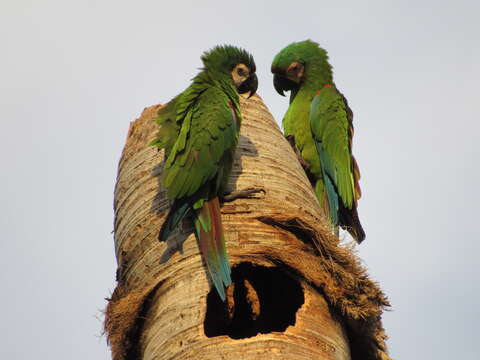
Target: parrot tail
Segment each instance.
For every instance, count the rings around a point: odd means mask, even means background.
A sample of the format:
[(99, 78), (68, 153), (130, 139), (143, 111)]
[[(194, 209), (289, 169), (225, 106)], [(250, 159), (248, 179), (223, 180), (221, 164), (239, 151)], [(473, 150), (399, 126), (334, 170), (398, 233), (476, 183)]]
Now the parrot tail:
[(194, 220), (197, 238), (202, 255), (213, 283), (221, 299), (225, 302), (225, 287), (227, 287), (232, 283), (230, 266), (226, 250), (224, 235), (221, 218), (220, 207), (218, 196), (208, 201), (205, 201), (200, 209), (196, 210)]
[(364, 240), (366, 236), (359, 219), (357, 210), (354, 205), (352, 209), (348, 209), (341, 205), (339, 213), (340, 216), (339, 223), (341, 227), (348, 231), (358, 244), (359, 244)]
[(338, 213), (339, 215), (339, 197), (337, 193), (336, 189), (332, 181), (328, 175), (324, 175), (325, 182), (325, 186), (329, 207), (328, 205), (329, 211), (329, 215), (331, 223), (334, 227), (338, 226), (339, 222)]
[(355, 204), (352, 209), (347, 209), (339, 199), (335, 188), (329, 177), (325, 175), (325, 184), (322, 180), (318, 180), (315, 187), (315, 191), (321, 205), (331, 224), (334, 228), (335, 235), (338, 236), (338, 225), (349, 232), (356, 242), (360, 244), (365, 238), (365, 233), (359, 219), (357, 210)]
[(191, 213), (191, 205), (190, 201), (186, 201), (185, 199), (179, 199), (174, 202), (164, 222), (160, 231), (158, 239), (162, 242), (167, 240), (171, 233), (175, 230), (182, 219), (183, 219)]

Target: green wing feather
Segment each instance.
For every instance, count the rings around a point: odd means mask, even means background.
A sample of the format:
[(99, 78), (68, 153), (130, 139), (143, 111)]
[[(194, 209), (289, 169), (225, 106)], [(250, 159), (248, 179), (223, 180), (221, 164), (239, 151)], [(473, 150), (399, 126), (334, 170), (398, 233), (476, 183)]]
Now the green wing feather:
[(160, 149), (165, 149), (167, 156), (178, 137), (181, 128), (182, 118), (177, 118), (177, 104), (181, 95), (178, 95), (167, 104), (159, 109), (157, 113), (157, 117), (153, 119), (159, 127), (156, 137), (150, 144), (151, 146), (155, 146)]
[(310, 124), (311, 128), (320, 158), (323, 173), (325, 181), (330, 204), (330, 198), (334, 196), (329, 191), (329, 186), (328, 182), (331, 181), (343, 204), (347, 209), (352, 209), (357, 198), (355, 189), (354, 168), (354, 162), (351, 152), (351, 135), (353, 135), (353, 129), (348, 107), (342, 95), (337, 91), (335, 87), (331, 86), (329, 87), (324, 87), (319, 94), (314, 97), (311, 105), (310, 118)]
[(238, 140), (238, 132), (235, 114), (233, 110), (229, 105), (231, 101), (227, 95), (217, 87), (210, 87), (199, 94), (194, 103), (187, 107), (180, 103), (179, 107), (185, 114), (179, 134), (166, 161), (163, 181), (170, 198), (179, 198), (193, 194), (203, 185), (217, 175), (224, 152), (234, 149)]

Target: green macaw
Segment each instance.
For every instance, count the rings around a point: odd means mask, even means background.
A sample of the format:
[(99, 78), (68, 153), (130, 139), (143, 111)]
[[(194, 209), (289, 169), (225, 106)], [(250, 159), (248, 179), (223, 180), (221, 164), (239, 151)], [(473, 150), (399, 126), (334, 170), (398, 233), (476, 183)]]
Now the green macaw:
[(361, 195), (359, 183), (360, 173), (355, 159), (352, 154), (352, 139), (354, 132), (352, 121), (353, 114), (345, 98), (338, 90), (333, 82), (332, 69), (326, 51), (313, 41), (308, 40), (288, 45), (275, 56), (271, 69), (274, 76), (274, 87), (280, 95), (284, 96), (284, 91), (290, 91), (290, 104), (283, 120), (284, 132), (296, 150), (305, 168), (314, 188), (320, 204), (338, 235), (338, 225), (347, 230), (358, 243), (364, 240), (365, 234), (359, 220), (357, 210), (357, 201)]
[(234, 154), (238, 140), (242, 116), (240, 110), (239, 94), (248, 93), (250, 97), (256, 92), (258, 81), (255, 73), (256, 67), (252, 56), (243, 49), (227, 45), (215, 47), (201, 56), (204, 66), (188, 88), (160, 109), (155, 120), (159, 127), (158, 135), (151, 145), (165, 150), (166, 158), (162, 181), (173, 204), (160, 231), (159, 240), (164, 242), (184, 218), (189, 217), (193, 219), (196, 237), (210, 276), (221, 298), (225, 301), (225, 288), (231, 284), (231, 271), (226, 250), (221, 218), (219, 198), (225, 193), (225, 186), (233, 164)]

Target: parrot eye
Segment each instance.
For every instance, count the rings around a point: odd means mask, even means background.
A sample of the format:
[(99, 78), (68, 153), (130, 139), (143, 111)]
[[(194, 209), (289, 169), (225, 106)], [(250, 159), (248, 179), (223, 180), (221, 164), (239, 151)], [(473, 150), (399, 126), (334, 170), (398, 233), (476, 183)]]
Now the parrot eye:
[(246, 65), (242, 64), (238, 64), (234, 69), (234, 73), (240, 77), (242, 78), (247, 77), (248, 77), (249, 73), (249, 70)]
[(304, 66), (300, 63), (298, 62), (294, 62), (288, 67), (287, 71), (293, 73), (299, 72), (303, 67)]
[(302, 63), (295, 61), (289, 65), (286, 72), (287, 72), (287, 76), (289, 79), (298, 83), (303, 77), (304, 73), (304, 66)]
[(250, 71), (248, 67), (246, 65), (242, 64), (238, 64), (232, 69), (231, 74), (232, 79), (238, 88), (249, 76), (250, 72)]

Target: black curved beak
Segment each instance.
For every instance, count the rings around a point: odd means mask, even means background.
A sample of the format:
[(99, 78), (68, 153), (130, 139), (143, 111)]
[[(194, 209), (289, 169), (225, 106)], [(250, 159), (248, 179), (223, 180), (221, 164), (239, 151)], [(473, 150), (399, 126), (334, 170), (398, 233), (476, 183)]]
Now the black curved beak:
[(298, 87), (298, 84), (278, 74), (274, 74), (273, 83), (275, 89), (281, 96), (285, 96), (284, 91), (290, 91)]
[(258, 79), (255, 73), (252, 73), (240, 86), (237, 91), (241, 94), (248, 92), (250, 92), (248, 98), (252, 97), (256, 92), (258, 87)]

